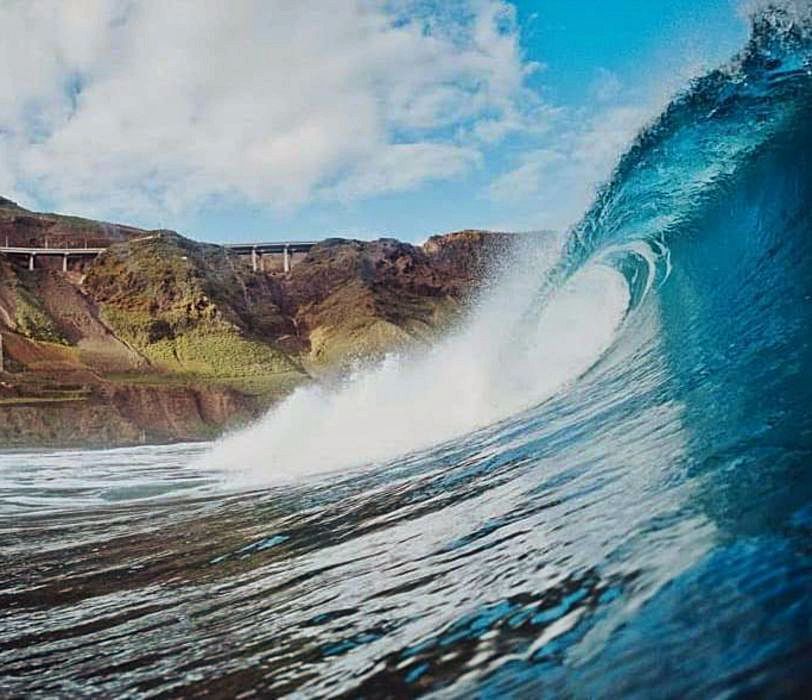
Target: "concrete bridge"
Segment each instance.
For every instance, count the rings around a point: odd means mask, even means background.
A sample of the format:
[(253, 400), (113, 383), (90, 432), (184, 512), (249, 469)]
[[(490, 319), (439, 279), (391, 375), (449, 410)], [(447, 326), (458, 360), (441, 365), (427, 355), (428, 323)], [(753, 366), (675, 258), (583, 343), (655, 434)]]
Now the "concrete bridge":
[(68, 261), (71, 257), (76, 258), (95, 258), (107, 248), (94, 247), (80, 248), (25, 247), (17, 246), (0, 246), (0, 253), (8, 255), (14, 255), (27, 256), (29, 270), (34, 270), (36, 265), (36, 259), (38, 256), (45, 257), (62, 257), (62, 268), (65, 273), (68, 269)]
[[(261, 269), (262, 255), (282, 255), (283, 269), (286, 273), (290, 271), (293, 253), (308, 252), (317, 243), (313, 241), (285, 241), (279, 242), (227, 244), (222, 247), (239, 255), (250, 255), (254, 273)], [(36, 267), (36, 257), (54, 257), (61, 258), (63, 272), (67, 272), (69, 259), (94, 258), (105, 251), (107, 247), (90, 247), (74, 248), (52, 247), (36, 247), (14, 246), (0, 246), (0, 254), (24, 256), (28, 258), (28, 269), (33, 271)]]
[(292, 255), (295, 253), (306, 252), (316, 245), (317, 241), (284, 241), (284, 242), (229, 244), (222, 245), (226, 249), (239, 254), (251, 256), (253, 272), (261, 268), (261, 260), (263, 255), (283, 255), (283, 269), (286, 273), (290, 271)]

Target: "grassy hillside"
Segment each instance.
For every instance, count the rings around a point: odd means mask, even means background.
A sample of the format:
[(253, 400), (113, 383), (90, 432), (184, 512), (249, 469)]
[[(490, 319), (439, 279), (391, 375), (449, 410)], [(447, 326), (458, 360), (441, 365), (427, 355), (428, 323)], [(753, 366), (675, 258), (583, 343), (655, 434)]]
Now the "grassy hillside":
[(248, 288), (250, 283), (236, 261), (221, 248), (196, 244), (172, 233), (160, 232), (147, 238), (110, 247), (88, 270), (84, 280), (84, 289), (98, 303), (101, 317), (118, 336), (147, 359), (153, 368), (169, 372), (220, 378), (302, 373), (300, 364), (273, 344), (272, 328), (285, 328), (285, 321), (273, 299)]

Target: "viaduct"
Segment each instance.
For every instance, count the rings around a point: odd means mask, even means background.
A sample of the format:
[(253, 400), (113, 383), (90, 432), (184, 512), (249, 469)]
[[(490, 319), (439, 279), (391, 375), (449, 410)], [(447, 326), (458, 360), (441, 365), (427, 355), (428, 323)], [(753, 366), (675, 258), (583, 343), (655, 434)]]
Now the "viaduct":
[[(285, 273), (290, 271), (293, 254), (307, 252), (315, 245), (316, 241), (285, 241), (279, 242), (228, 244), (221, 246), (237, 255), (250, 256), (254, 273), (261, 269), (261, 263), (263, 256), (282, 256), (282, 268)], [(80, 247), (74, 248), (48, 247), (46, 240), (46, 247), (0, 246), (0, 254), (25, 257), (28, 261), (28, 270), (35, 270), (37, 257), (61, 258), (63, 271), (67, 272), (69, 259), (83, 259), (94, 258), (105, 251), (106, 247)]]

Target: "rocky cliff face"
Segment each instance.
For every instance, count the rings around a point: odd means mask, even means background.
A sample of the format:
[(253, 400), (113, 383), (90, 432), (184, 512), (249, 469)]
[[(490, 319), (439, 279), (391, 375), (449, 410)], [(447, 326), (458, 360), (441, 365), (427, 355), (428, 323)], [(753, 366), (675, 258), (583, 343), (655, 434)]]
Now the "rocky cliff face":
[(167, 231), (147, 232), (132, 228), (23, 210), (7, 200), (0, 200), (0, 235), (19, 245), (68, 245), (80, 241), (109, 248), (94, 261), (66, 274), (56, 269), (27, 270), (22, 263), (0, 258), (0, 334), (3, 338), (4, 372), (0, 373), (0, 442), (9, 445), (125, 444), (141, 441), (209, 438), (229, 426), (251, 420), (293, 388), (390, 351), (429, 344), (451, 324), (515, 238), (510, 235), (468, 231), (433, 237), (422, 247), (387, 239), (370, 242), (329, 239), (313, 248), (289, 273), (253, 271), (249, 260), (220, 247), (197, 243)]

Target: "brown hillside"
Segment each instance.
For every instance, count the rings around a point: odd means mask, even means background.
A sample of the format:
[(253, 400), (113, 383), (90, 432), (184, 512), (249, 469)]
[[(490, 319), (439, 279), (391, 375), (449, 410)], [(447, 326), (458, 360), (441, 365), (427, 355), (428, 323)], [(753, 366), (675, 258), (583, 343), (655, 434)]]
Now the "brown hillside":
[(196, 439), (213, 436), (229, 425), (250, 420), (299, 384), (399, 348), (411, 348), (432, 342), (458, 317), (468, 299), (515, 240), (511, 235), (468, 231), (433, 237), (422, 247), (387, 239), (369, 242), (329, 239), (315, 246), (289, 273), (253, 271), (249, 260), (221, 247), (197, 243), (168, 231), (149, 232), (56, 215), (34, 214), (0, 199), (0, 228), (17, 244), (43, 245), (46, 232), (50, 242), (84, 239), (110, 247), (81, 270), (65, 274), (55, 268), (25, 269), (23, 262), (0, 258), (0, 334), (3, 338), (5, 370), (0, 376), (0, 438), (8, 444), (124, 444), (142, 440)]

